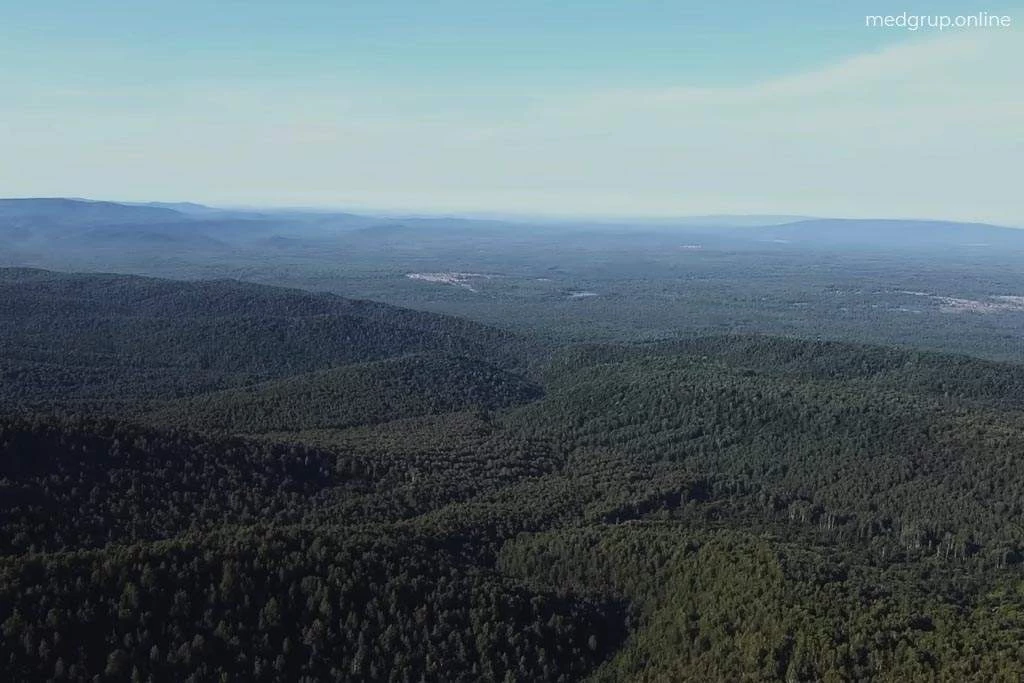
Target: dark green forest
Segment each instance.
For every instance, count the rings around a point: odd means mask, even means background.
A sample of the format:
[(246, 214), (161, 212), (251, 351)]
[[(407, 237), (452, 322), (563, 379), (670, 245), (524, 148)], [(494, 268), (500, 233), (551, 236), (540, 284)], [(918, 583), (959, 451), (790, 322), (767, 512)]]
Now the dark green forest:
[(1024, 365), (929, 351), (754, 334), (705, 336), (639, 343), (574, 343), (376, 303), (226, 280), (183, 282), (114, 275), (68, 275), (29, 269), (0, 269), (0, 676), (10, 681), (717, 681), (1020, 681), (1024, 671)]

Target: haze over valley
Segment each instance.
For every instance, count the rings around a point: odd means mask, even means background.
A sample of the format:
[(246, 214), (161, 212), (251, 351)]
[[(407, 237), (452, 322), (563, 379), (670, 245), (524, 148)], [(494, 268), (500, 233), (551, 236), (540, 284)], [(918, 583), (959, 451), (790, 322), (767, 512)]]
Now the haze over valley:
[(115, 272), (193, 280), (226, 278), (326, 292), (470, 318), (500, 327), (566, 340), (645, 341), (721, 333), (771, 333), (803, 337), (904, 345), (1020, 361), (1024, 350), (1017, 335), (1022, 315), (1014, 297), (1024, 296), (1024, 230), (1001, 226), (934, 221), (712, 217), (659, 222), (518, 222), (449, 217), (399, 217), (322, 212), (220, 210), (193, 204), (140, 205), (61, 199), (0, 199), (0, 265), (86, 272)]

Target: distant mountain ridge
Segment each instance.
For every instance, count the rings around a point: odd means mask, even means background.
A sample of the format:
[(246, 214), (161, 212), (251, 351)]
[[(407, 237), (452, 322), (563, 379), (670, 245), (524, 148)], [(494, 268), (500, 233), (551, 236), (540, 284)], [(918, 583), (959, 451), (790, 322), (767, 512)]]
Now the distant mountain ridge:
[(814, 219), (788, 223), (756, 229), (756, 233), (760, 239), (784, 240), (798, 243), (825, 246), (915, 246), (925, 244), (951, 246), (1024, 246), (1024, 230), (981, 223), (967, 223), (942, 221), (884, 219)]
[(136, 206), (104, 201), (92, 201), (58, 198), (16, 198), (12, 199), (0, 199), (0, 225), (37, 225), (50, 226), (142, 223), (176, 221), (186, 217), (182, 212), (163, 206)]
[(784, 228), (789, 232), (828, 231), (840, 228), (890, 229), (899, 228), (914, 230), (927, 226), (935, 226), (934, 232), (942, 233), (960, 228), (1005, 230), (1014, 228), (978, 222), (914, 219), (812, 217), (793, 214), (719, 214), (655, 218), (629, 218), (603, 219), (524, 217), (495, 217), (468, 215), (406, 215), (398, 213), (360, 214), (330, 210), (278, 209), (238, 209), (213, 207), (193, 202), (122, 202), (55, 197), (51, 198), (0, 198), (0, 225), (14, 221), (34, 221), (48, 225), (59, 225), (146, 222), (208, 221), (216, 219), (281, 220), (301, 219), (312, 222), (346, 221), (357, 227), (392, 227), (400, 225), (424, 228), (494, 229), (512, 226), (545, 226), (549, 228), (673, 228), (750, 228), (754, 231), (778, 232)]

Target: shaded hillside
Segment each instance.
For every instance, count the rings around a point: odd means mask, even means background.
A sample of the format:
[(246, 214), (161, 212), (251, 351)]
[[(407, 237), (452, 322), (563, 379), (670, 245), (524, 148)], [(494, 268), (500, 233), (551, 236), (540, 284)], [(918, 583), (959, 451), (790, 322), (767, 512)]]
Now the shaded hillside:
[[(431, 680), (577, 679), (609, 656), (626, 633), (626, 603), (547, 591), (501, 576), (481, 555), (489, 532), (480, 520), (450, 531), (430, 523), (386, 524), (390, 512), (401, 511), (417, 489), (428, 511), (450, 503), (448, 492), (425, 483), (410, 487), (402, 463), (290, 444), (214, 439), (114, 423), (7, 420), (0, 426), (0, 475), (6, 494), (0, 498), (4, 558), (0, 558), (0, 621), (4, 634), (0, 669), (23, 681), (52, 671), (57, 677), (114, 679), (131, 674), (181, 678), (229, 674), (259, 681), (303, 677), (385, 681), (394, 669)], [(514, 464), (512, 458), (492, 452), (494, 472)], [(41, 588), (48, 597), (32, 599)]]
[(195, 429), (250, 433), (348, 427), (473, 407), (492, 410), (540, 398), (540, 388), (518, 376), (482, 362), (465, 358), (422, 354), (302, 374), (255, 386), (201, 395), (160, 408), (145, 419), (166, 424), (183, 424)]
[(297, 523), (344, 490), (359, 490), (360, 463), (323, 450), (226, 439), (208, 440), (180, 431), (161, 431), (109, 421), (67, 421), (7, 419), (0, 422), (0, 477), (4, 483), (0, 514), (0, 554), (9, 555), (30, 551), (66, 551), (174, 537), (188, 530), (211, 530), (227, 524), (251, 524), (257, 522)]
[[(579, 680), (605, 657), (623, 638), (625, 617), (622, 603), (603, 603), (531, 588), (493, 573), (468, 569), (457, 547), (431, 536), (406, 532), (383, 536), (375, 529), (324, 534), (298, 530), (241, 531), (126, 548), (112, 556), (98, 552), (43, 558), (31, 565), (0, 565), (0, 604), (15, 606), (4, 623), (3, 670), (18, 681), (51, 674), (57, 678), (115, 680), (135, 678), (206, 680), (225, 677), (261, 681), (296, 680), (391, 680), (390, 672), (428, 681)], [(45, 599), (25, 599), (44, 587)], [(49, 616), (52, 626), (39, 627)]]
[(36, 404), (58, 401), (71, 405), (85, 401), (122, 401), (132, 398), (170, 398), (343, 365), (414, 353), (435, 352), (481, 360), (506, 369), (524, 369), (541, 350), (537, 344), (505, 332), (463, 320), (334, 296), (227, 281), (182, 282), (113, 275), (67, 275), (35, 270), (1, 269), (0, 274), (0, 373), (6, 379), (0, 401)]

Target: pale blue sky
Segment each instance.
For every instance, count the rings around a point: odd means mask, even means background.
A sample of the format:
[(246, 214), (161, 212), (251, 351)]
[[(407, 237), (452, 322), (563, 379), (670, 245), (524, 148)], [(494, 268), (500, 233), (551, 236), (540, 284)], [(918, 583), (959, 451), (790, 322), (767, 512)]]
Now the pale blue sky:
[(0, 195), (192, 200), (226, 204), (307, 205), (413, 210), (636, 215), (763, 212), (950, 217), (1024, 223), (1024, 206), (1009, 178), (1024, 160), (1024, 93), (1021, 28), (941, 32), (865, 28), (865, 14), (1021, 14), (1011, 8), (980, 2), (665, 2), (627, 1), (253, 2), (127, 2), (52, 0), (44, 3), (0, 2)]

